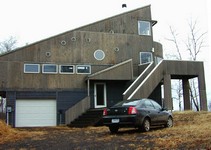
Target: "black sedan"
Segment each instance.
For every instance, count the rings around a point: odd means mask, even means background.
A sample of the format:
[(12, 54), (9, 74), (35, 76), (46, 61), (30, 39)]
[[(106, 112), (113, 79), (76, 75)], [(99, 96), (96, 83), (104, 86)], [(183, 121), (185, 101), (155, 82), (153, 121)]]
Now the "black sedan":
[(153, 100), (149, 99), (138, 99), (134, 100), (128, 100), (122, 101), (118, 103), (110, 108), (108, 108), (104, 109), (103, 116), (103, 124), (109, 127), (111, 133), (115, 133), (118, 132), (118, 129), (124, 127), (134, 127), (140, 129), (140, 130), (145, 132), (149, 131), (151, 126), (158, 126), (163, 125), (166, 127), (172, 127), (173, 125), (173, 118), (172, 113), (161, 107), (158, 103)]

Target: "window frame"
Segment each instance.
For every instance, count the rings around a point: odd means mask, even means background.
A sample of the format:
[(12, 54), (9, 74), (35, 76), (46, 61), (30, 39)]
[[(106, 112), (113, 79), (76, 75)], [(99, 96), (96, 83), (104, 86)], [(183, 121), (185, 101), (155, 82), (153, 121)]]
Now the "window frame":
[[(59, 65), (59, 73), (62, 74), (74, 74), (75, 72), (75, 66), (73, 65)], [(62, 66), (67, 66), (71, 67), (69, 66), (73, 67), (73, 72), (62, 72), (62, 68), (61, 70)]]
[[(140, 58), (140, 65), (148, 64), (149, 63), (153, 62), (153, 56), (152, 52), (140, 52), (139, 56)], [(148, 53), (150, 54), (150, 57), (151, 61), (146, 62), (142, 62), (142, 54), (145, 54)]]
[[(79, 74), (91, 74), (91, 65), (76, 65), (76, 73)], [(78, 67), (89, 67), (89, 69), (90, 67), (89, 72), (85, 73), (81, 72), (78, 72)]]
[[(33, 64), (28, 63), (24, 64), (24, 73), (32, 73), (33, 74), (40, 73), (40, 64)], [(39, 70), (36, 72), (32, 71), (30, 72), (26, 71), (26, 66), (28, 65), (32, 65), (30, 66), (35, 65), (39, 68), (36, 68)]]
[[(152, 31), (151, 26), (151, 22), (149, 21), (138, 20), (138, 33), (139, 35), (150, 36), (152, 35), (152, 32), (151, 29)], [(149, 33), (145, 33), (143, 31), (145, 30), (142, 29), (141, 23), (148, 23), (149, 31), (148, 29)], [(146, 32), (148, 30), (145, 31)]]
[[(56, 64), (42, 64), (42, 73), (47, 74), (57, 74), (58, 72), (58, 65)], [(56, 72), (47, 72), (43, 69), (45, 69), (45, 66), (55, 66), (56, 68)]]

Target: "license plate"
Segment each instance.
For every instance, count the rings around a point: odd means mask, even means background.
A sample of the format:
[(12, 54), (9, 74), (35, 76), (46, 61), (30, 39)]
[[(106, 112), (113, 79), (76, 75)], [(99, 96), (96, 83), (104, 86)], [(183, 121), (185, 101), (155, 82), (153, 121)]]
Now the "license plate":
[(119, 123), (119, 119), (112, 119), (111, 122), (114, 123)]

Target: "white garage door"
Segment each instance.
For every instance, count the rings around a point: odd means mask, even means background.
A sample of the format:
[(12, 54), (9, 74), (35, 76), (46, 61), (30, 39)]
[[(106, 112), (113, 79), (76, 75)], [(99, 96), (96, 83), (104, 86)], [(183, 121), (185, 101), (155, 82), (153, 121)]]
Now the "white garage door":
[(56, 100), (16, 100), (16, 117), (15, 121), (16, 127), (31, 127), (48, 126), (56, 126)]

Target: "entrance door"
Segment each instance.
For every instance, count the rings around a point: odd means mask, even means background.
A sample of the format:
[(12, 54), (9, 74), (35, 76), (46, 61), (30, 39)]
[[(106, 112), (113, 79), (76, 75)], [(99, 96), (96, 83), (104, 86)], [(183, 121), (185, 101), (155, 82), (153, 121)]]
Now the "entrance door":
[(104, 83), (95, 83), (94, 86), (94, 94), (95, 108), (100, 108), (105, 107), (107, 106), (106, 101), (107, 103), (106, 96), (106, 84)]

